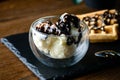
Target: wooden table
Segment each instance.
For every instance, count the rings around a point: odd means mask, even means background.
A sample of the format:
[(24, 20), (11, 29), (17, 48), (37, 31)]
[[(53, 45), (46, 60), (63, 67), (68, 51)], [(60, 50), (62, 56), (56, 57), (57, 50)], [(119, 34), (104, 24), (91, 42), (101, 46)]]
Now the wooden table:
[[(65, 12), (76, 14), (82, 14), (88, 12), (95, 11), (98, 9), (93, 9), (86, 6), (84, 2), (78, 5), (76, 5), (71, 1), (73, 0), (0, 0), (0, 38), (14, 34), (22, 33), (24, 32), (28, 32), (31, 24), (34, 20), (40, 17), (50, 15), (54, 15), (61, 14)], [(0, 42), (0, 80), (38, 80), (38, 79), (24, 64), (20, 61), (18, 59), (11, 51), (2, 44)], [(102, 71), (101, 71), (87, 75), (80, 77), (79, 77), (74, 80), (119, 80), (120, 78), (120, 68), (118, 67), (110, 69), (109, 69)]]

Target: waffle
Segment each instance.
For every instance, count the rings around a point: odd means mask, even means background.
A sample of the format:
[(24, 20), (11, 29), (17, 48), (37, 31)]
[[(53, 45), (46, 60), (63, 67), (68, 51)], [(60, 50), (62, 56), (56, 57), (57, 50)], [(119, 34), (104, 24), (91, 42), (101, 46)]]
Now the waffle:
[[(94, 43), (99, 42), (109, 42), (114, 41), (118, 39), (118, 26), (120, 25), (118, 25), (116, 17), (114, 19), (114, 16), (118, 15), (117, 11), (115, 10), (108, 10), (110, 11), (106, 10), (100, 10), (102, 11), (93, 12), (81, 15), (77, 15), (77, 17), (78, 17), (85, 22), (88, 26), (89, 30), (89, 34), (90, 42)], [(110, 19), (106, 17), (110, 17), (106, 15), (108, 14), (105, 13), (109, 12), (111, 14), (116, 14), (111, 16), (113, 16), (113, 18), (110, 18)]]

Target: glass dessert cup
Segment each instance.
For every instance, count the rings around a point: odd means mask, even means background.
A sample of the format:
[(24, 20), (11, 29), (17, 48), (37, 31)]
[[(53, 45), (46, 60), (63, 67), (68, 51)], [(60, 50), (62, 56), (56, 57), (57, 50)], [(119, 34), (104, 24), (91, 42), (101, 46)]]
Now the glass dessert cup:
[[(64, 45), (61, 46), (59, 41), (63, 36), (59, 36), (52, 34), (48, 34), (37, 31), (35, 28), (37, 24), (41, 24), (41, 23), (49, 20), (50, 21), (54, 23), (58, 20), (59, 16), (45, 16), (47, 17), (43, 17), (36, 20), (32, 23), (29, 31), (29, 43), (32, 51), (36, 58), (42, 63), (50, 67), (54, 67), (59, 68), (68, 67), (73, 65), (79, 62), (85, 55), (88, 49), (89, 43), (89, 38), (88, 34), (89, 34), (88, 28), (86, 24), (83, 22), (81, 20), (79, 25), (83, 26), (82, 27), (81, 32), (80, 32), (82, 36), (80, 40), (77, 44), (70, 47), (69, 45), (64, 44)], [(54, 57), (54, 55), (52, 56), (51, 57), (50, 52), (49, 50), (44, 50), (46, 49), (48, 49), (47, 43), (43, 46), (47, 46), (47, 47), (42, 48), (38, 46), (45, 43), (43, 43), (47, 38), (51, 38), (49, 39), (53, 42), (49, 42), (51, 46), (51, 44), (55, 44), (54, 46), (56, 47), (52, 47), (52, 48), (53, 52), (55, 52), (53, 49), (56, 49), (56, 52), (57, 52), (59, 53), (54, 53), (56, 55)], [(63, 51), (66, 50), (66, 56), (64, 57), (58, 57), (57, 55), (62, 54), (62, 51), (65, 52)], [(59, 49), (64, 47), (66, 49), (62, 50), (61, 52)], [(43, 41), (42, 43), (40, 39), (43, 39)], [(58, 41), (54, 42), (55, 40), (59, 40)], [(35, 39), (37, 38), (37, 40)], [(63, 46), (65, 45), (65, 47)], [(42, 49), (44, 49), (43, 51)], [(52, 39), (54, 40), (51, 40)], [(36, 40), (36, 43), (35, 41)]]

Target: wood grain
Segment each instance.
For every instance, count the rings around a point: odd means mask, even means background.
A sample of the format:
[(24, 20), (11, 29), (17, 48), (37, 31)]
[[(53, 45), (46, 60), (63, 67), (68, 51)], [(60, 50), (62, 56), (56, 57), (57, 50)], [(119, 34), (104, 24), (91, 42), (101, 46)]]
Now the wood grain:
[[(0, 38), (14, 34), (22, 33), (24, 32), (28, 32), (31, 24), (37, 18), (49, 15), (59, 15), (65, 12), (76, 14), (81, 14), (93, 11), (95, 11), (98, 9), (93, 9), (86, 6), (84, 2), (78, 5), (73, 4), (72, 0), (0, 0)], [(38, 79), (23, 63), (7, 48), (1, 43), (0, 44), (0, 80), (38, 80)], [(120, 69), (119, 67), (117, 68), (109, 69), (107, 70), (94, 73), (80, 77), (79, 77), (74, 80), (116, 80), (120, 79)]]

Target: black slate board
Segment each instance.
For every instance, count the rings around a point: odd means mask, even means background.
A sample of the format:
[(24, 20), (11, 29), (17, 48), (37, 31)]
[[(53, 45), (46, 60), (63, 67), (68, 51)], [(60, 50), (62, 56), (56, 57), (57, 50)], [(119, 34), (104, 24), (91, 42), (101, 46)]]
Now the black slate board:
[(109, 49), (110, 50), (114, 50), (120, 52), (120, 40), (114, 42), (106, 43), (95, 43), (91, 44), (91, 42), (88, 50), (88, 51), (86, 55), (80, 62), (73, 66), (66, 68), (54, 68), (48, 67), (39, 62), (35, 57), (32, 52), (29, 45), (28, 38), (28, 33), (23, 33), (19, 34), (8, 36), (4, 38), (1, 38), (1, 42), (5, 44), (21, 61), (40, 79), (46, 80), (52, 79), (57, 80), (55, 79), (59, 80), (58, 79), (60, 80), (67, 79), (67, 80), (72, 79), (76, 77), (86, 75), (84, 74), (89, 74), (93, 72), (95, 72), (106, 69), (111, 68), (115, 68), (113, 67), (119, 66), (120, 62), (120, 60), (119, 58), (115, 59), (102, 59), (94, 56), (94, 53), (97, 51)]

